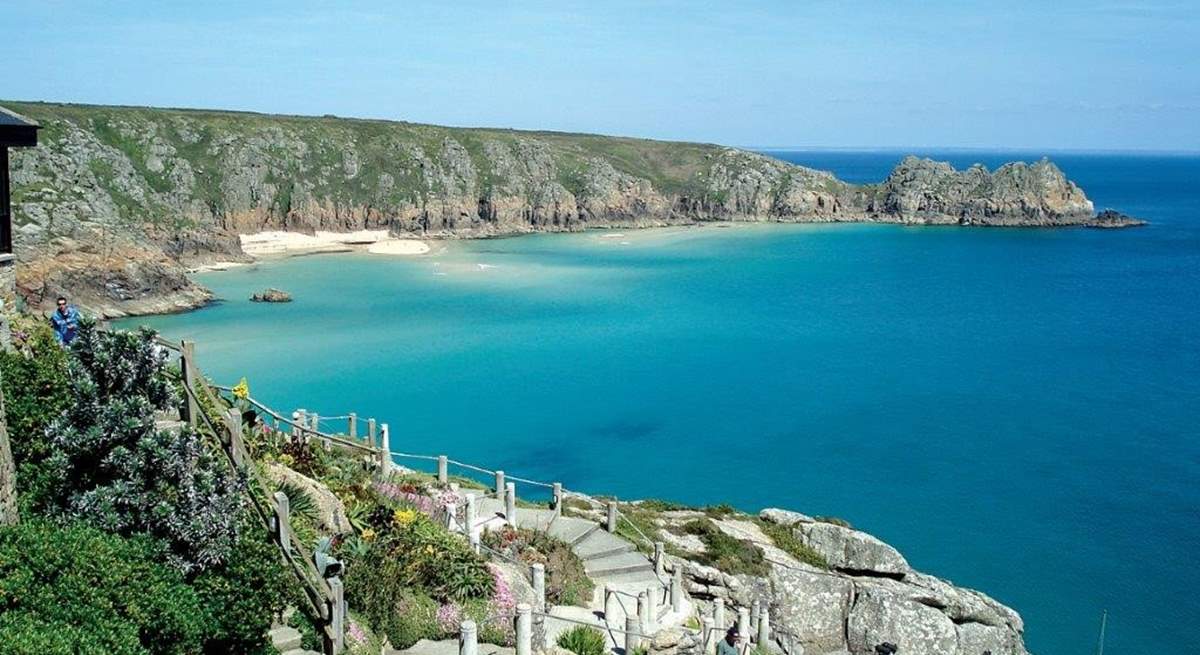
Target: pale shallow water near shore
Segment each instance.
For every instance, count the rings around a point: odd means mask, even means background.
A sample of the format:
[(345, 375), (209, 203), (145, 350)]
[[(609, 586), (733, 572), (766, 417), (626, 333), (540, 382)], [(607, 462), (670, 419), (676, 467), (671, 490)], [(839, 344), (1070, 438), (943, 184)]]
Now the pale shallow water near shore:
[[(351, 253), (278, 260), (198, 276), (227, 301), (196, 313), (124, 322), (152, 324), (172, 336), (196, 338), (203, 368), (223, 382), (248, 376), (255, 396), (284, 408), (303, 406), (331, 416), (353, 410), (391, 422), (398, 450), (449, 454), (537, 479), (557, 479), (582, 490), (754, 507), (776, 505), (845, 518), (899, 547), (917, 567), (981, 589), (1023, 612), (1031, 650), (1041, 653), (1091, 653), (1100, 609), (1110, 609), (1108, 652), (1150, 653), (1186, 651), (1200, 617), (1194, 547), (1200, 539), (1200, 327), (1200, 200), (1188, 183), (1200, 176), (1200, 159), (1055, 157), (1098, 203), (1150, 219), (1153, 225), (1133, 231), (968, 229), (846, 225), (750, 226), (609, 231), (432, 244), (432, 253), (414, 258)], [(862, 153), (803, 153), (790, 157), (835, 169), (854, 182), (878, 178), (897, 157)], [(245, 299), (263, 286), (280, 286), (296, 295), (289, 305), (256, 306)], [(1012, 159), (1012, 155), (966, 153), (955, 164)]]

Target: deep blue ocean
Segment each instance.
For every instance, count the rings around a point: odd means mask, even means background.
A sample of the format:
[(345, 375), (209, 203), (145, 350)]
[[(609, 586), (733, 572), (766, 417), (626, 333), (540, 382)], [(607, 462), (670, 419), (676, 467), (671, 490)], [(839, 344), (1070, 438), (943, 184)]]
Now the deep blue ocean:
[[(391, 424), (394, 449), (453, 457), (585, 491), (703, 503), (729, 502), (751, 511), (769, 505), (841, 517), (899, 547), (915, 567), (985, 591), (1022, 612), (1029, 648), (1041, 654), (1093, 654), (1101, 610), (1109, 610), (1107, 652), (1133, 654), (1193, 652), (1200, 620), (1200, 258), (1200, 156), (1050, 153), (1095, 202), (1152, 221), (1131, 230), (958, 228), (857, 225), (746, 226), (550, 235), (434, 244), (434, 254), (412, 258), (348, 254), (296, 258), (200, 276), (224, 301), (194, 313), (133, 320), (198, 342), (200, 366), (226, 384), (247, 376), (253, 395), (280, 408), (372, 415)], [(879, 182), (902, 155), (897, 152), (771, 152), (855, 182)], [(1037, 158), (1043, 153), (954, 151), (925, 153), (961, 166)], [(289, 305), (252, 304), (247, 296), (267, 286), (285, 288), (297, 298)]]

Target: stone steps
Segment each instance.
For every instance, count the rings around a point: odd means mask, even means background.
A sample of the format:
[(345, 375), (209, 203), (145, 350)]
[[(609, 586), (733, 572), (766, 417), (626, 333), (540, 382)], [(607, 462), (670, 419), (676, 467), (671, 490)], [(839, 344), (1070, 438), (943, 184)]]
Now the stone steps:
[[(540, 531), (567, 543), (582, 562), (586, 573), (596, 584), (596, 591), (588, 608), (560, 606), (552, 608), (545, 624), (547, 643), (553, 644), (559, 634), (582, 622), (594, 626), (605, 634), (610, 653), (622, 654), (626, 636), (614, 630), (624, 628), (627, 613), (636, 613), (637, 595), (653, 588), (658, 595), (655, 630), (679, 627), (693, 611), (688, 601), (679, 613), (672, 612), (661, 579), (656, 575), (653, 562), (626, 539), (606, 531), (597, 521), (575, 517), (555, 516), (553, 510), (518, 507), (513, 518), (516, 526)], [(499, 529), (510, 522), (504, 515), (504, 503), (501, 499), (487, 498), (478, 500), (476, 527), (484, 530)], [(457, 655), (457, 641), (419, 643), (404, 653), (408, 655)], [(604, 616), (604, 589), (620, 590), (613, 617)], [(480, 644), (480, 655), (512, 655), (511, 649), (504, 649)]]
[(302, 637), (299, 631), (294, 628), (286, 626), (276, 626), (268, 632), (269, 639), (274, 648), (281, 653), (289, 654), (299, 651), (302, 641)]
[(607, 576), (645, 571), (653, 575), (653, 566), (645, 556), (637, 552), (624, 552), (584, 561), (584, 568), (589, 577), (598, 578), (603, 578)]
[(572, 549), (580, 559), (586, 561), (605, 558), (609, 556), (622, 554), (635, 550), (633, 544), (613, 534), (597, 529), (588, 533), (584, 538), (574, 544)]

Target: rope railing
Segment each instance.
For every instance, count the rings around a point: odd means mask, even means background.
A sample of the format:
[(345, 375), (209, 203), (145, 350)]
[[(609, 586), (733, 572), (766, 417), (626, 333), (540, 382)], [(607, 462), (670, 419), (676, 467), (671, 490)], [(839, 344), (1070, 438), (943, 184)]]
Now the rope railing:
[(448, 463), (453, 465), (487, 475), (495, 475), (496, 471), (487, 469), (466, 463), (451, 459), (448, 459)]
[(583, 620), (562, 616), (558, 616), (541, 611), (533, 610), (532, 615), (563, 622), (581, 625), (599, 629), (604, 629), (621, 634), (630, 635), (642, 638), (649, 638), (653, 636), (643, 632), (617, 628), (613, 627), (606, 622), (604, 624), (588, 622)]
[(553, 489), (555, 485), (547, 483), (531, 480), (515, 476), (509, 475), (506, 477), (509, 480), (546, 488)]
[[(285, 416), (277, 412), (248, 394), (243, 400), (272, 418), (276, 423), (277, 430), (280, 423), (287, 425), (294, 431), (305, 435), (328, 440), (338, 445), (372, 453), (377, 453), (379, 449), (373, 446), (360, 443), (353, 441), (348, 437), (321, 432)], [(211, 385), (216, 389), (223, 392), (233, 394), (232, 387), (221, 385)]]

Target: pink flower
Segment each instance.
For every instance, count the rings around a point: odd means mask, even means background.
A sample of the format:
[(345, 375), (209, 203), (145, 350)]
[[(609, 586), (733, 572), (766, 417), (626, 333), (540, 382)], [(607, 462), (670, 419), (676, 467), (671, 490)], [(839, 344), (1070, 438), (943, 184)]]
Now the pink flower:
[(351, 646), (354, 647), (362, 645), (367, 642), (367, 636), (362, 627), (352, 620), (351, 619), (347, 632), (347, 636)]
[(456, 633), (459, 631), (462, 619), (461, 607), (453, 603), (447, 603), (439, 607), (436, 614), (436, 620), (441, 630), (445, 633)]
[(500, 568), (496, 564), (488, 563), (487, 566), (494, 580), (494, 593), (492, 599), (492, 603), (498, 613), (509, 614), (513, 611), (517, 603), (511, 588), (504, 577)]

